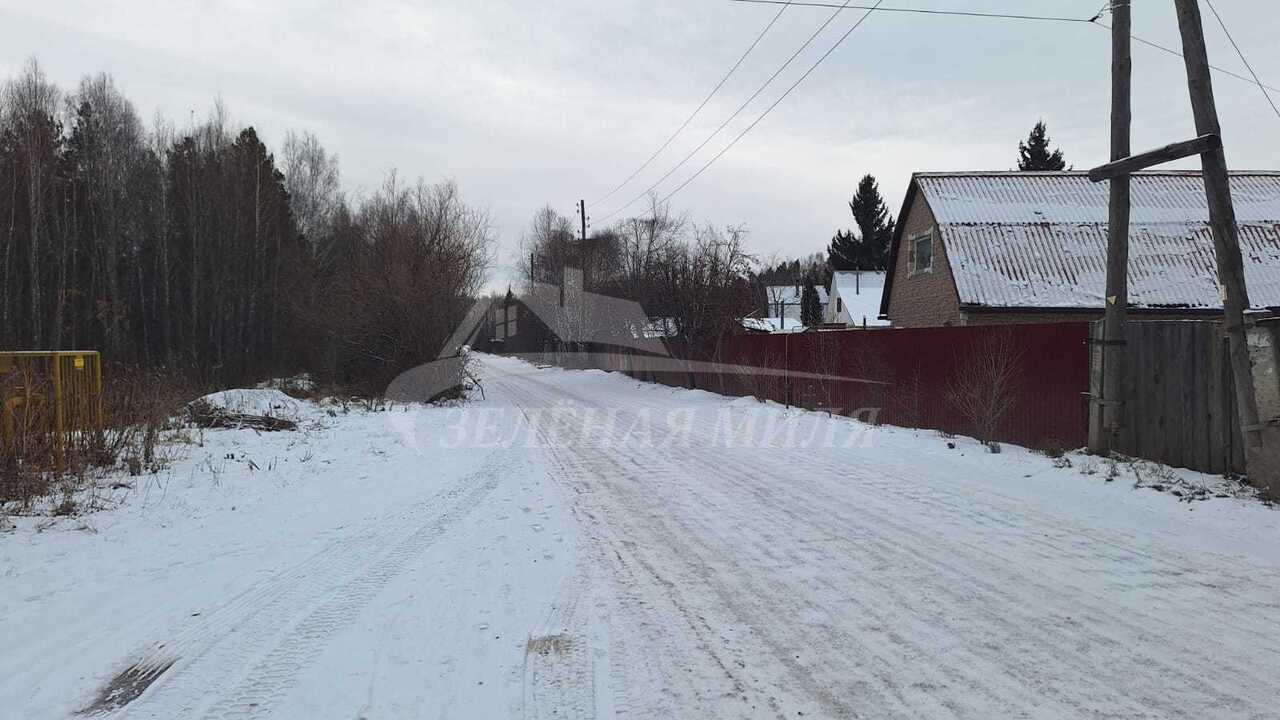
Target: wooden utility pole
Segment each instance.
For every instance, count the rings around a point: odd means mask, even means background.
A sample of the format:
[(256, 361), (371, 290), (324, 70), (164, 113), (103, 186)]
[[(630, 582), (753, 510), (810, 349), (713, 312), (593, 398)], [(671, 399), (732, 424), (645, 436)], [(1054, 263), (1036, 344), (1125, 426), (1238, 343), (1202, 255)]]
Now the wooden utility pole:
[[(1276, 468), (1268, 450), (1263, 426), (1260, 422), (1251, 363), (1247, 344), (1244, 314), (1249, 305), (1225, 155), (1220, 145), (1201, 154), (1202, 166), (1219, 277), (1223, 298), (1225, 331), (1228, 337), (1228, 351), (1241, 426), (1245, 439), (1246, 464), (1251, 483), (1269, 493)], [(1175, 0), (1194, 119), (1198, 135), (1220, 135), (1220, 126), (1213, 92), (1198, 0)]]
[(586, 206), (584, 200), (580, 200), (578, 204), (578, 208), (580, 216), (581, 226), (581, 239), (584, 243), (587, 238), (587, 225)]
[[(1094, 412), (1102, 414), (1098, 432), (1091, 433), (1090, 443), (1092, 452), (1103, 454), (1110, 453), (1123, 419), (1122, 394), (1124, 374), (1125, 324), (1127, 313), (1127, 277), (1130, 212), (1130, 176), (1126, 173), (1110, 179), (1105, 307), (1102, 338), (1102, 360), (1103, 366), (1102, 393)], [(1111, 161), (1115, 163), (1129, 157), (1131, 153), (1131, 79), (1132, 69), (1130, 36), (1131, 14), (1130, 0), (1116, 0), (1112, 5), (1112, 87), (1111, 110)]]

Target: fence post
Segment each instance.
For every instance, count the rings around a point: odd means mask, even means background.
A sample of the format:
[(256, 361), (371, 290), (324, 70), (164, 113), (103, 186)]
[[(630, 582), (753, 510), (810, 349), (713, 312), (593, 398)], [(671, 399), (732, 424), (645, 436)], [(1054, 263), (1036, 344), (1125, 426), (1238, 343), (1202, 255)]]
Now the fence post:
[(100, 354), (96, 353), (93, 355), (95, 370), (95, 396), (96, 400), (95, 417), (97, 429), (100, 433), (105, 429), (104, 416), (104, 394), (102, 382), (102, 359)]
[(56, 462), (59, 470), (64, 467), (65, 449), (64, 420), (61, 357), (59, 353), (55, 352), (50, 355), (52, 370), (53, 394), (54, 405)]

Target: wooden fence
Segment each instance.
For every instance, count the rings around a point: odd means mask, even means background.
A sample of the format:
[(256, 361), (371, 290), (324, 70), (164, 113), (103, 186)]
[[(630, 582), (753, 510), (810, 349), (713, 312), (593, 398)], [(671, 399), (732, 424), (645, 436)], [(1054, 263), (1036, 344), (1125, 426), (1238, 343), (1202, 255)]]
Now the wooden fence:
[[(1123, 454), (1210, 473), (1244, 472), (1245, 458), (1225, 339), (1218, 321), (1127, 321), (1125, 331), (1126, 372), (1122, 385), (1122, 428), (1112, 447)], [(1103, 373), (1101, 345), (1093, 346), (1091, 388), (1095, 393), (1101, 388)], [(1092, 328), (1093, 337), (1101, 339), (1101, 323)]]

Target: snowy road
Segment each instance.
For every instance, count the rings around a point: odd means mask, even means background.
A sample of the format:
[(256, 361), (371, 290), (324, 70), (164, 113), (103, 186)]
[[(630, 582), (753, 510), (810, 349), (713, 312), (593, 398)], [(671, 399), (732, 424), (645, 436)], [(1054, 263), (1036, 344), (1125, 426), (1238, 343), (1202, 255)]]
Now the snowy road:
[(276, 475), (223, 471), (210, 486), (195, 459), (177, 499), (138, 511), (138, 500), (100, 514), (92, 533), (63, 528), (0, 537), (0, 708), (16, 717), (61, 717), (93, 705), (106, 717), (469, 718), (1007, 717), (1280, 718), (1280, 515), (1254, 504), (1227, 499), (1189, 505), (1167, 495), (1131, 488), (1132, 476), (1111, 483), (1013, 447), (994, 457), (970, 441), (890, 428), (636, 382), (606, 373), (539, 370), (513, 360), (488, 358), (483, 369), (488, 400), (460, 409), (342, 418), (310, 442), (230, 432), (209, 439), (203, 452), (272, 455)]

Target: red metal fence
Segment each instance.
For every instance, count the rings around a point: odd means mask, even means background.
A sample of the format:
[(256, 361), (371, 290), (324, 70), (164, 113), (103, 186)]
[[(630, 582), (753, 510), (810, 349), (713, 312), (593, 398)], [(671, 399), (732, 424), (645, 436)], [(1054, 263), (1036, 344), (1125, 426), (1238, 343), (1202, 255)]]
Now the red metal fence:
[[(636, 378), (737, 396), (751, 395), (803, 407), (848, 414), (875, 412), (875, 419), (885, 424), (934, 429), (966, 435), (976, 434), (973, 420), (956, 405), (953, 392), (973, 371), (1002, 357), (1012, 357), (1017, 367), (1010, 383), (1011, 404), (993, 432), (995, 439), (1037, 448), (1055, 444), (1065, 448), (1081, 447), (1087, 442), (1087, 393), (1089, 385), (1088, 323), (837, 331), (768, 335), (745, 335), (729, 338), (719, 352), (696, 357), (714, 364), (688, 363), (677, 370), (636, 370), (633, 361), (610, 353), (592, 354), (588, 365), (627, 372)], [(683, 359), (688, 354), (672, 343), (672, 354)]]

